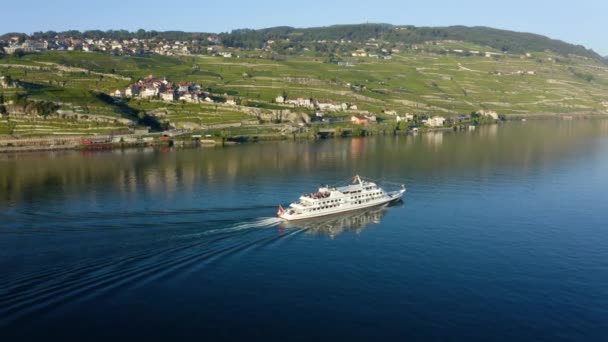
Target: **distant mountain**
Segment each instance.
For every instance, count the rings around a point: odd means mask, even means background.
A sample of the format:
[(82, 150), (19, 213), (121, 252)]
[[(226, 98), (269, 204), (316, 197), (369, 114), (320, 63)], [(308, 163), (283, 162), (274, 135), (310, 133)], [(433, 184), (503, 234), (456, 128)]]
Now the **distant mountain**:
[[(97, 39), (102, 37), (121, 40), (134, 38), (143, 39), (156, 38), (171, 40), (199, 40), (204, 43), (216, 43), (215, 37), (208, 41), (209, 36), (218, 36), (222, 44), (228, 47), (248, 49), (261, 48), (270, 40), (289, 40), (289, 44), (295, 45), (323, 41), (345, 40), (359, 43), (374, 39), (393, 43), (416, 44), (429, 41), (454, 40), (468, 42), (508, 52), (516, 53), (535, 52), (549, 50), (562, 55), (574, 54), (600, 60), (607, 60), (592, 50), (580, 45), (576, 45), (553, 39), (538, 34), (517, 32), (484, 27), (451, 26), (447, 27), (429, 27), (399, 26), (388, 24), (355, 24), (351, 25), (339, 25), (324, 27), (302, 28), (296, 28), (285, 26), (255, 30), (249, 29), (241, 29), (219, 34), (196, 32), (168, 31), (164, 32), (140, 30), (133, 32), (122, 30), (102, 31), (98, 30), (81, 32), (77, 31), (56, 32), (52, 31), (35, 33), (27, 37), (34, 39), (45, 38), (51, 38), (62, 35), (68, 37)], [(26, 38), (26, 35), (18, 33), (8, 33), (0, 36), (0, 40), (5, 40), (13, 36), (19, 36)]]

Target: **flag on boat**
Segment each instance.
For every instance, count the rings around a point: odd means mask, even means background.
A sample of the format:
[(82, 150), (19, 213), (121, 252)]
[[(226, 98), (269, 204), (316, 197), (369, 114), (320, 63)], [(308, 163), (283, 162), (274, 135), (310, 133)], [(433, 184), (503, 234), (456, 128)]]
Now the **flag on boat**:
[(283, 214), (284, 214), (285, 210), (284, 209), (280, 204), (278, 207), (278, 210), (277, 215), (280, 216)]

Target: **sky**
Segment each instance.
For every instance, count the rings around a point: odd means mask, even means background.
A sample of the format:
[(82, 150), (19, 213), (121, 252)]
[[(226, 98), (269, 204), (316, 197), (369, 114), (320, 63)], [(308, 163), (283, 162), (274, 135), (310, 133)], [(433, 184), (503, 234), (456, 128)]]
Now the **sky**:
[(489, 0), (416, 0), (376, 0), (372, 1), (320, 0), (293, 1), (245, 0), (218, 1), (184, 0), (177, 1), (157, 0), (115, 0), (93, 1), (59, 0), (30, 0), (26, 1), (11, 1), (1, 6), (0, 33), (13, 32), (22, 32), (100, 29), (155, 30), (159, 31), (174, 30), (204, 32), (225, 32), (240, 28), (263, 28), (277, 26), (310, 27), (339, 24), (374, 23), (388, 23), (398, 25), (433, 26), (465, 25), (470, 26), (486, 26), (517, 31), (537, 33), (590, 48), (604, 56), (608, 56), (608, 40), (604, 37), (608, 30), (608, 0), (551, 1), (523, 0), (504, 0), (497, 2)]

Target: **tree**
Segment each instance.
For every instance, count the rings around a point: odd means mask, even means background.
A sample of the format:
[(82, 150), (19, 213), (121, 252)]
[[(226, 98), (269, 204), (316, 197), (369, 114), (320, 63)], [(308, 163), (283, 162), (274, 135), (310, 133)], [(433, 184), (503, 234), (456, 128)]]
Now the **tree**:
[(17, 49), (16, 51), (15, 49), (14, 55), (20, 59), (25, 55), (25, 52), (21, 49)]
[(7, 120), (7, 123), (9, 135), (12, 135), (14, 132), (17, 125), (17, 123), (13, 121)]

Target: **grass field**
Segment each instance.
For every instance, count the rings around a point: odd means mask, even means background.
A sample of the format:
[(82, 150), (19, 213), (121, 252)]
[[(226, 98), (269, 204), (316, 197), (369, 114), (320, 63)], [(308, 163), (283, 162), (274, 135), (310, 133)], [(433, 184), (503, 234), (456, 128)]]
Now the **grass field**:
[[(433, 53), (432, 49), (439, 51), (462, 49), (496, 52), (494, 50), (465, 43), (449, 42), (444, 45), (436, 44), (424, 52), (411, 50), (393, 54), (391, 61), (364, 57), (341, 56), (344, 61), (352, 62), (353, 66), (324, 63), (322, 58), (307, 56), (284, 57), (280, 60), (245, 58), (230, 58), (199, 56), (169, 57), (165, 56), (131, 57), (79, 52), (50, 52), (0, 59), (0, 73), (20, 81), (31, 99), (59, 102), (65, 108), (84, 113), (124, 117), (124, 112), (112, 104), (99, 99), (97, 93), (110, 93), (148, 75), (166, 77), (172, 81), (194, 81), (218, 95), (229, 94), (248, 100), (249, 105), (265, 110), (285, 108), (271, 103), (276, 96), (286, 92), (290, 98), (303, 97), (355, 104), (362, 110), (378, 113), (386, 109), (401, 112), (452, 115), (483, 109), (492, 109), (507, 116), (515, 114), (554, 113), (605, 112), (608, 101), (608, 66), (597, 61), (581, 57), (561, 57), (546, 53), (535, 53), (529, 56), (511, 55), (499, 55), (490, 58), (478, 55), (468, 56), (456, 53)], [(132, 100), (128, 105), (137, 110), (164, 114), (163, 119), (174, 124), (186, 123), (205, 124), (230, 123), (251, 119), (251, 115), (222, 106)], [(67, 71), (57, 68), (55, 64), (87, 70), (81, 71)], [(353, 91), (350, 85), (364, 85), (365, 91)], [(19, 130), (26, 131), (37, 125), (32, 126), (19, 123)], [(56, 127), (47, 122), (38, 124), (52, 130)], [(6, 133), (6, 123), (0, 123), (0, 134)]]

